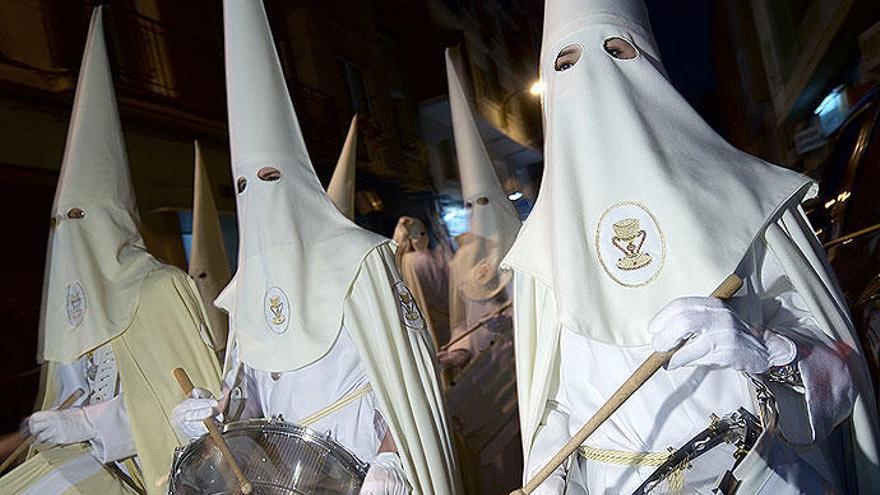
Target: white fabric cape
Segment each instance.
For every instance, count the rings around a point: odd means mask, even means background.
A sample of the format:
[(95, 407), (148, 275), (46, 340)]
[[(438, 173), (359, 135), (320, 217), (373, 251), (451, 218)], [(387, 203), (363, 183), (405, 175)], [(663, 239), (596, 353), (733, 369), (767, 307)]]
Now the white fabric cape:
[(345, 304), (344, 318), (368, 375), (382, 413), (392, 432), (404, 467), (415, 495), (463, 494), (440, 387), (435, 367), (430, 336), (413, 298), (396, 269), (390, 244), (383, 244), (370, 253), (362, 264)]

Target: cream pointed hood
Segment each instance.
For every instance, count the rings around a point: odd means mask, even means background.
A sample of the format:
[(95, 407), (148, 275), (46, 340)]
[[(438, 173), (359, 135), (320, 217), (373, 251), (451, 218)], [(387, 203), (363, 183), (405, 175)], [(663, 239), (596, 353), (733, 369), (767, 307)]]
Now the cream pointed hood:
[(347, 219), (353, 220), (355, 212), (355, 184), (357, 141), (357, 114), (352, 119), (349, 130), (332, 177), (327, 189), (327, 193), (331, 200)]
[(212, 303), (231, 278), (230, 270), (222, 232), (209, 178), (202, 157), (201, 148), (197, 140), (194, 144), (195, 153), (194, 166), (194, 195), (192, 233), (192, 246), (188, 272), (196, 283), (203, 301), (210, 323), (210, 334), (213, 348), (218, 352), (226, 347), (228, 324), (228, 316)]
[(42, 305), (39, 359), (49, 361), (70, 362), (124, 332), (137, 309), (142, 282), (158, 264), (146, 251), (138, 227), (138, 216), (118, 113), (103, 31), (102, 10), (99, 6), (93, 12), (79, 75), (72, 114), (52, 212)]
[[(544, 97), (545, 139), (545, 170), (538, 200), (503, 265), (530, 274), (553, 288), (562, 324), (580, 334), (605, 343), (630, 346), (648, 343), (647, 322), (662, 306), (677, 297), (709, 294), (739, 263), (746, 250), (785, 202), (808, 194), (809, 179), (736, 150), (713, 131), (687, 103), (664, 76), (644, 4), (639, 0), (546, 0), (541, 70), (546, 86)], [(605, 41), (616, 36), (636, 46), (637, 57), (620, 61), (604, 50)], [(582, 56), (569, 69), (557, 71), (554, 62), (560, 51), (573, 44), (582, 48)]]
[(518, 214), (506, 196), (495, 173), (494, 167), (480, 135), (459, 74), (460, 55), (457, 49), (446, 49), (446, 63), (452, 121), (457, 159), (462, 190), (462, 198), (470, 213), (470, 241), (460, 247), (450, 263), (451, 290), (462, 290), (469, 299), (483, 300), (494, 296), (505, 288), (511, 277), (510, 273), (498, 272), (499, 263), (512, 244), (521, 225)]
[[(241, 361), (257, 369), (269, 371), (288, 371), (310, 364), (328, 352), (341, 328), (344, 299), (365, 255), (387, 239), (360, 228), (344, 217), (328, 198), (313, 170), (274, 46), (263, 4), (259, 1), (224, 0), (226, 82), (233, 179), (235, 183), (240, 241), (237, 273), (217, 299), (217, 305), (230, 313), (230, 331), (235, 332)], [(277, 169), (281, 176), (275, 180), (262, 180), (257, 173), (266, 167)]]

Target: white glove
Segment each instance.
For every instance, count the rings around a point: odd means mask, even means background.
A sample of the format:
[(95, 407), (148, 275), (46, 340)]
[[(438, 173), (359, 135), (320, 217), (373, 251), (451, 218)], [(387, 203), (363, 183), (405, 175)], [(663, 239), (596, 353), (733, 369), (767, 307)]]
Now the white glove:
[(192, 439), (199, 438), (207, 433), (207, 429), (202, 422), (206, 419), (214, 418), (220, 422), (222, 419), (219, 410), (219, 404), (217, 400), (213, 398), (211, 392), (203, 389), (194, 388), (191, 394), (191, 398), (185, 399), (174, 408), (172, 412), (172, 417), (174, 422), (183, 434)]
[(796, 346), (791, 340), (770, 330), (753, 325), (740, 319), (728, 305), (719, 299), (710, 297), (687, 297), (674, 300), (658, 312), (649, 323), (648, 330), (653, 335), (652, 342), (654, 349), (659, 352), (669, 351), (682, 341), (689, 339), (687, 343), (671, 357), (666, 369), (673, 369), (685, 366), (703, 366), (711, 368), (731, 368), (739, 371), (756, 374), (765, 373), (772, 367), (786, 365), (792, 362), (796, 356)]
[(89, 420), (81, 407), (62, 410), (39, 411), (31, 415), (28, 421), (28, 427), (38, 442), (47, 442), (59, 444), (69, 444), (87, 441), (97, 437), (98, 432)]
[(382, 452), (377, 455), (371, 464), (361, 488), (360, 495), (407, 495), (411, 493), (412, 489), (403, 470), (400, 458), (398, 454), (394, 452)]

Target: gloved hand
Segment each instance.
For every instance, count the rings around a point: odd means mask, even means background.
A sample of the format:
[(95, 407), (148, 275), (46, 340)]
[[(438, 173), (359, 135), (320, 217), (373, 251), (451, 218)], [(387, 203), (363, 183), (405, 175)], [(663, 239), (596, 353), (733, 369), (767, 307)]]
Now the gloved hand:
[(465, 349), (452, 349), (454, 350), (442, 351), (437, 354), (438, 360), (442, 368), (446, 369), (462, 367), (471, 359), (471, 353)]
[(371, 464), (361, 488), (360, 495), (407, 495), (411, 493), (412, 489), (403, 470), (399, 455), (394, 452), (382, 452), (377, 455)]
[(98, 432), (89, 420), (81, 407), (62, 410), (39, 411), (31, 415), (28, 421), (28, 428), (38, 442), (47, 442), (59, 444), (69, 444), (87, 441), (97, 437)]
[(222, 415), (220, 414), (218, 401), (214, 399), (210, 391), (198, 388), (194, 388), (189, 398), (182, 401), (172, 410), (172, 417), (174, 422), (183, 434), (193, 439), (203, 436), (207, 433), (207, 429), (202, 422), (206, 419), (213, 418), (222, 422)]
[(690, 340), (673, 355), (666, 369), (674, 369), (685, 366), (704, 366), (717, 369), (728, 368), (755, 374), (766, 373), (770, 367), (788, 365), (796, 356), (796, 346), (791, 340), (768, 329), (758, 327), (742, 320), (727, 304), (717, 298), (707, 297), (685, 297), (674, 300), (658, 312), (649, 323), (648, 329), (652, 336), (652, 345), (657, 352), (665, 352), (671, 350), (683, 340)]

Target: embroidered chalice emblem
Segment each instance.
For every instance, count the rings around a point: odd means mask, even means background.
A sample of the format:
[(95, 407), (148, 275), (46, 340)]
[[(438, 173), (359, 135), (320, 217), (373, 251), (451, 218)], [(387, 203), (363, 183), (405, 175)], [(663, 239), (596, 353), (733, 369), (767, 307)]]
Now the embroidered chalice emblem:
[(612, 238), (612, 243), (624, 256), (618, 259), (616, 264), (619, 269), (627, 271), (640, 269), (651, 263), (652, 258), (650, 254), (641, 251), (647, 237), (646, 231), (641, 229), (639, 220), (634, 218), (627, 218), (614, 223), (612, 227), (615, 235)]
[(403, 324), (408, 328), (420, 330), (426, 326), (425, 322), (418, 307), (414, 297), (408, 287), (401, 280), (394, 285), (394, 291), (397, 297), (400, 314)]
[(290, 305), (286, 294), (278, 287), (270, 287), (264, 297), (264, 312), (267, 326), (270, 331), (279, 335), (284, 334), (287, 330), (290, 318)]
[(270, 304), (269, 308), (272, 313), (272, 325), (281, 325), (287, 320), (283, 313), (284, 309), (284, 305), (279, 296), (275, 296), (270, 298)]
[(82, 320), (86, 310), (86, 302), (84, 290), (77, 281), (68, 285), (66, 292), (66, 303), (65, 307), (67, 316), (68, 323), (73, 327), (78, 326)]

